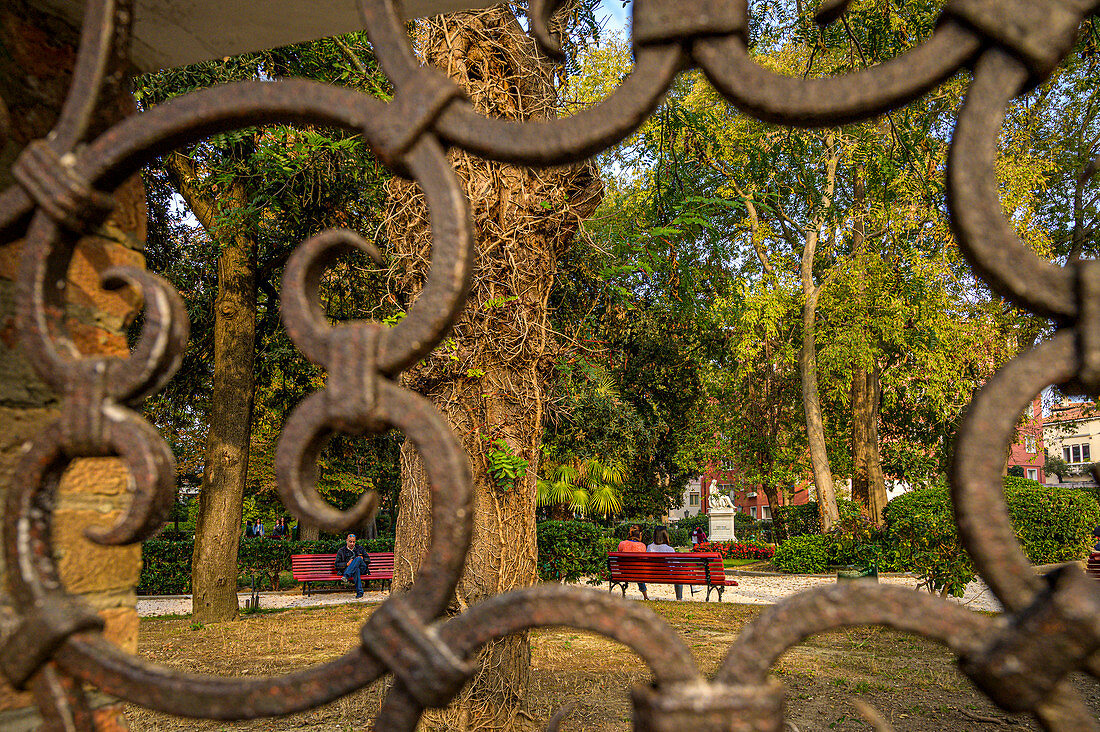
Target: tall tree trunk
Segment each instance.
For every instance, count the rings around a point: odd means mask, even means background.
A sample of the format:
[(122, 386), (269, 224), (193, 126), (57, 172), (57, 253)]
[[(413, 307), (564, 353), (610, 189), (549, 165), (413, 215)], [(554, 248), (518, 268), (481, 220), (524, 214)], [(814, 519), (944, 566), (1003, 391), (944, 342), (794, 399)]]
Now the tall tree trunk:
[(826, 183), (821, 206), (823, 215), (811, 225), (802, 229), (803, 238), (802, 255), (800, 261), (800, 278), (803, 297), (802, 320), (802, 346), (799, 356), (802, 398), (807, 431), (807, 437), (822, 529), (827, 532), (839, 520), (832, 474), (826, 446), (818, 383), (816, 344), (816, 311), (823, 285), (816, 285), (813, 275), (816, 250), (828, 221), (828, 213), (835, 190), (839, 153), (832, 133), (825, 136), (830, 152), (826, 165)]
[[(460, 152), (449, 154), (471, 204), (477, 240), (477, 257), (469, 301), (448, 342), (403, 376), (403, 384), (428, 396), (439, 408), (471, 457), (474, 478), (475, 506), (472, 544), (453, 604), (458, 610), (494, 595), (537, 582), (537, 551), (535, 539), (535, 488), (545, 392), (554, 345), (550, 338), (547, 303), (560, 250), (571, 242), (580, 219), (590, 214), (600, 197), (600, 185), (589, 165), (537, 171), (483, 161)], [(445, 69), (463, 87), (480, 112), (517, 119), (550, 115), (556, 106), (550, 65), (541, 57), (506, 6), (483, 11), (457, 14), (420, 22), (418, 45), (427, 62)], [(479, 658), (479, 671), (448, 710), (431, 713), (425, 720), (429, 728), (499, 730), (527, 727), (532, 721), (525, 707), (530, 661), (528, 635), (518, 634), (485, 646)], [(390, 183), (387, 231), (402, 289), (413, 299), (419, 295), (428, 264), (425, 257), (432, 241), (423, 199), (413, 184), (396, 179)], [(395, 590), (410, 586), (431, 537), (428, 485), (420, 458), (408, 441), (401, 450), (402, 479), (396, 540)], [(490, 440), (501, 440), (528, 464), (526, 475), (507, 491), (495, 486), (485, 464)]]
[(807, 435), (822, 530), (827, 532), (839, 519), (831, 470), (826, 445), (818, 384), (816, 352), (816, 311), (820, 290), (811, 284), (803, 305), (803, 321), (802, 346), (799, 357), (802, 391), (802, 398), (807, 430)]
[(873, 363), (871, 368), (854, 367), (852, 373), (851, 399), (853, 471), (852, 484), (852, 499), (860, 504), (865, 515), (877, 525), (881, 526), (887, 497), (881, 463), (881, 456), (878, 435), (878, 425), (881, 401), (881, 379), (878, 364)]
[[(852, 444), (852, 499), (859, 503), (864, 514), (878, 527), (882, 524), (886, 498), (878, 435), (878, 423), (881, 399), (881, 382), (879, 366), (872, 354), (870, 370), (856, 362), (852, 369), (851, 400)], [(865, 244), (865, 178), (863, 165), (858, 165), (855, 170), (853, 184), (853, 225), (852, 248), (858, 254)], [(867, 287), (865, 279), (861, 279), (856, 288), (860, 312), (866, 313)], [(864, 332), (865, 339), (869, 339), (869, 334)]]
[[(256, 332), (256, 277), (253, 241), (239, 232), (218, 226), (216, 203), (195, 189), (196, 172), (187, 158), (177, 154), (165, 159), (172, 180), (207, 233), (222, 245), (218, 261), (218, 293), (215, 301), (214, 350), (214, 374), (209, 413), (209, 420), (192, 563), (193, 619), (205, 623), (236, 619), (238, 615), (237, 586), (237, 557), (241, 535), (242, 505), (248, 463), (254, 391), (254, 352)], [(223, 205), (235, 208), (246, 206), (248, 198), (238, 184), (231, 183)]]

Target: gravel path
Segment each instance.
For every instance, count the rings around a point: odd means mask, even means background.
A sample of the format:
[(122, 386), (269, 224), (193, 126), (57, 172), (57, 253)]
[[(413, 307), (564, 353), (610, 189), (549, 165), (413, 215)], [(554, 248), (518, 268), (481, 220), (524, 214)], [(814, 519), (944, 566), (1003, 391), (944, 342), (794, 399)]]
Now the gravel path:
[[(836, 580), (833, 575), (739, 575), (734, 578), (740, 586), (726, 588), (722, 600), (731, 603), (766, 605), (776, 603), (789, 596), (814, 587), (833, 584)], [(260, 592), (260, 609), (330, 606), (357, 602), (378, 603), (386, 599), (389, 593), (384, 591), (366, 592), (362, 600), (355, 600), (353, 592), (331, 592), (306, 597), (297, 589), (279, 593), (271, 592)], [(137, 598), (137, 609), (140, 617), (191, 614), (191, 597), (185, 596), (162, 598)], [(967, 586), (964, 597), (952, 599), (973, 610), (1001, 611), (1002, 607), (982, 581), (976, 581)], [(650, 584), (647, 589), (651, 600), (675, 600), (674, 586)], [(905, 575), (880, 576), (880, 583), (916, 588), (917, 578)], [(703, 602), (706, 597), (706, 589), (697, 588), (694, 598), (686, 585), (683, 590), (685, 601)], [(632, 599), (642, 599), (636, 585), (631, 583), (626, 596)], [(239, 605), (243, 608), (249, 596), (247, 592), (238, 594)], [(718, 596), (712, 590), (711, 599), (716, 602)], [(606, 591), (606, 585), (598, 585), (594, 587)]]

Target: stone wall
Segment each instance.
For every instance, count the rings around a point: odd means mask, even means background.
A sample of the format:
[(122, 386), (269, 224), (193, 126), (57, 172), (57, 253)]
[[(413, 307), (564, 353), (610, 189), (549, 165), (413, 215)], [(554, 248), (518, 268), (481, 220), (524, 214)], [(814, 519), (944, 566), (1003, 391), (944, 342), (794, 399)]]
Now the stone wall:
[[(106, 637), (129, 651), (136, 651), (137, 625), (134, 590), (140, 571), (140, 547), (102, 547), (85, 540), (82, 530), (91, 525), (113, 523), (127, 503), (127, 472), (116, 460), (100, 458), (75, 461), (64, 478), (55, 516), (54, 546), (64, 584), (70, 592), (80, 595), (106, 619)], [(78, 40), (77, 30), (57, 19), (34, 10), (22, 0), (4, 0), (0, 14), (0, 190), (12, 183), (9, 166), (29, 140), (45, 136), (54, 124), (67, 91)], [(126, 290), (107, 292), (98, 286), (101, 271), (116, 264), (144, 266), (145, 200), (140, 178), (135, 177), (116, 194), (118, 208), (96, 236), (88, 236), (79, 243), (69, 274), (67, 329), (74, 344), (84, 354), (117, 354), (126, 352), (125, 330), (140, 303), (136, 293)], [(0, 501), (4, 496), (22, 445), (56, 417), (56, 396), (38, 379), (18, 349), (18, 337), (14, 324), (14, 284), (19, 264), (20, 241), (0, 247)], [(0, 729), (33, 729), (37, 724), (29, 694), (17, 692), (0, 679)], [(134, 108), (127, 92), (114, 88), (100, 104), (95, 127), (101, 129)], [(0, 562), (0, 643), (13, 626), (6, 572)], [(117, 707), (98, 699), (97, 719), (104, 730), (125, 727)], [(5, 117), (9, 121), (6, 142), (3, 133)]]

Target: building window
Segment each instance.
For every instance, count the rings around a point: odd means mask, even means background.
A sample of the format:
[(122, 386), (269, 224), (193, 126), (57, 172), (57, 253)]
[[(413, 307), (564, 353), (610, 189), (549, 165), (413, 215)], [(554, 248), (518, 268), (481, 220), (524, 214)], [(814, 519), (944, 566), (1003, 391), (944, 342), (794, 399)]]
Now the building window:
[(750, 506), (750, 513), (751, 517), (755, 519), (757, 516), (757, 508), (756, 506), (752, 506), (751, 508)]
[(700, 494), (696, 493), (690, 493), (689, 496), (689, 506), (700, 506)]
[(1034, 468), (1027, 468), (1026, 471), (1026, 478), (1033, 480), (1038, 480), (1038, 470)]
[(1026, 452), (1031, 453), (1037, 453), (1037, 444), (1035, 436), (1031, 435), (1027, 435), (1024, 440), (1024, 444)]
[(772, 519), (770, 508), (769, 506), (764, 506), (761, 510), (763, 519)]
[(1090, 446), (1087, 442), (1083, 444), (1069, 445), (1063, 446), (1063, 457), (1066, 463), (1086, 463), (1091, 462)]
[(733, 471), (736, 466), (734, 460), (730, 459), (723, 459), (720, 463), (722, 470), (727, 471)]

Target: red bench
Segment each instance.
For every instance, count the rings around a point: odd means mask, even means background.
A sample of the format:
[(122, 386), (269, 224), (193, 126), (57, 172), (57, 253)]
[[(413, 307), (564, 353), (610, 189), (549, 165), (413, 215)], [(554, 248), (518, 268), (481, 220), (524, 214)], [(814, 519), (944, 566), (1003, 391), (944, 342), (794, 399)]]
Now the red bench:
[(1086, 573), (1099, 581), (1100, 581), (1100, 551), (1090, 553), (1086, 566)]
[[(315, 582), (340, 582), (344, 579), (341, 573), (336, 572), (334, 565), (337, 554), (299, 554), (291, 556), (292, 572), (295, 580), (303, 584), (303, 594), (311, 595), (311, 585)], [(370, 565), (368, 574), (361, 574), (362, 582), (381, 580), (392, 581), (395, 555), (391, 552), (383, 553), (369, 553)]]
[(609, 593), (618, 584), (625, 598), (627, 583), (703, 585), (707, 587), (707, 602), (712, 590), (717, 590), (720, 602), (725, 588), (739, 584), (725, 577), (721, 554), (710, 552), (674, 553), (609, 552), (607, 562), (609, 577)]

